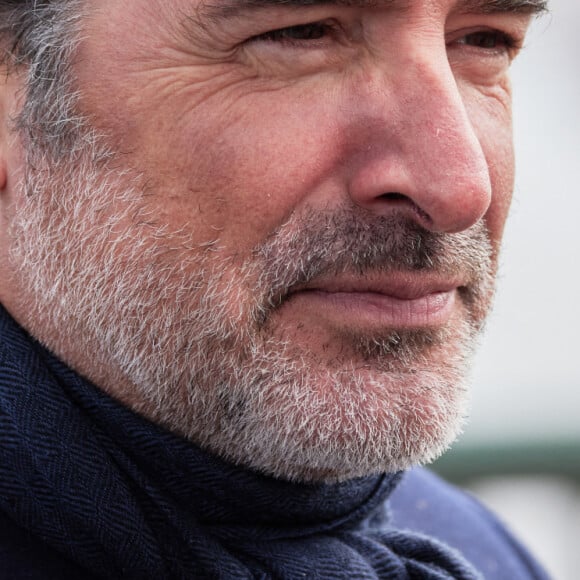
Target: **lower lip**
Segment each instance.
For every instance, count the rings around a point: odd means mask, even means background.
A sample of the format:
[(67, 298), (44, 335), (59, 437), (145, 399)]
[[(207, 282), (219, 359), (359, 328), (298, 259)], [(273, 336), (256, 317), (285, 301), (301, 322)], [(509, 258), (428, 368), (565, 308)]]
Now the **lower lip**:
[(448, 291), (431, 293), (412, 299), (403, 299), (383, 294), (371, 292), (327, 292), (316, 290), (311, 290), (299, 292), (293, 295), (291, 300), (300, 304), (302, 308), (311, 308), (318, 318), (340, 318), (341, 325), (352, 323), (357, 326), (373, 326), (406, 329), (442, 326), (448, 322), (454, 309), (456, 297), (456, 289)]

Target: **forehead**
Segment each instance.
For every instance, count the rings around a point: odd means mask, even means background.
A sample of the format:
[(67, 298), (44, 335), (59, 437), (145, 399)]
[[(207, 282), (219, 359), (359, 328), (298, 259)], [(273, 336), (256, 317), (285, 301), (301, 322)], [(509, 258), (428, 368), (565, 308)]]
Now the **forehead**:
[(407, 10), (415, 7), (422, 6), (427, 8), (445, 5), (448, 9), (460, 12), (493, 13), (510, 12), (530, 14), (539, 13), (547, 9), (548, 0), (205, 0), (200, 0), (200, 7), (204, 12), (220, 14), (237, 11), (242, 9), (279, 6), (286, 6), (303, 7), (319, 5), (331, 5), (386, 8), (390, 7), (402, 10)]

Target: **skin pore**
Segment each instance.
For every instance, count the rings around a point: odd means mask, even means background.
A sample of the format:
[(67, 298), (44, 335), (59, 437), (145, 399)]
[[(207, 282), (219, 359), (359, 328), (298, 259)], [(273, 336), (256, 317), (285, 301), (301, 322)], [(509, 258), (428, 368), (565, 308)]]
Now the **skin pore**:
[[(74, 156), (32, 153), (3, 162), (9, 175), (4, 199), (13, 199), (8, 240), (1, 250), (11, 275), (0, 290), (0, 300), (22, 324), (64, 360), (104, 390), (146, 416), (229, 460), (280, 477), (305, 481), (334, 481), (433, 460), (456, 438), (466, 411), (465, 376), (470, 354), (491, 301), (498, 249), (514, 183), (508, 67), (522, 44), (532, 11), (540, 7), (532, 2), (424, 0), (365, 3), (201, 3), (194, 0), (103, 2), (85, 14), (72, 68), (78, 93), (73, 112), (84, 119)], [(26, 151), (26, 139), (13, 145)]]

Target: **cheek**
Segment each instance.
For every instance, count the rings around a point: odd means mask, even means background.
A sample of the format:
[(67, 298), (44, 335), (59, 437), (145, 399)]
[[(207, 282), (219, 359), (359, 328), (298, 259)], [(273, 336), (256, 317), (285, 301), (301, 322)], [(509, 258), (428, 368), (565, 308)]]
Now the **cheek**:
[[(142, 136), (138, 141), (149, 145), (140, 148), (139, 155), (146, 149), (146, 159), (139, 160), (139, 165), (147, 168), (148, 176), (153, 168), (157, 172), (152, 181), (158, 190), (164, 190), (164, 212), (173, 214), (166, 219), (183, 219), (183, 215), (196, 222), (199, 237), (217, 237), (226, 245), (242, 248), (254, 246), (287, 220), (292, 212), (307, 200), (311, 202), (326, 187), (340, 154), (339, 133), (328, 106), (305, 102), (290, 91), (272, 93), (255, 93), (228, 104), (208, 102), (181, 116), (178, 124), (171, 121), (163, 128)], [(216, 115), (217, 104), (220, 114)]]
[(512, 197), (514, 182), (514, 158), (510, 90), (507, 88), (494, 95), (484, 94), (475, 90), (471, 97), (466, 101), (468, 113), (486, 159), (492, 185), (492, 200), (485, 217), (486, 222), (494, 248), (497, 252), (500, 244)]

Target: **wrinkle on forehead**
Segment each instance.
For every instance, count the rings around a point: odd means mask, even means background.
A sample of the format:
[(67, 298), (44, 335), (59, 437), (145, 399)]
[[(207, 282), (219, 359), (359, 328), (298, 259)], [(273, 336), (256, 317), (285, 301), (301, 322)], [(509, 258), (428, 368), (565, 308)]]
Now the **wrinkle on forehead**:
[[(204, 16), (211, 18), (234, 16), (241, 11), (279, 6), (294, 7), (306, 7), (328, 5), (363, 7), (396, 7), (403, 10), (409, 9), (416, 0), (224, 0), (220, 1), (210, 0), (199, 5), (199, 12)], [(507, 12), (511, 13), (538, 14), (547, 10), (549, 0), (458, 0), (452, 7), (459, 12), (474, 13), (482, 13), (486, 14)]]

